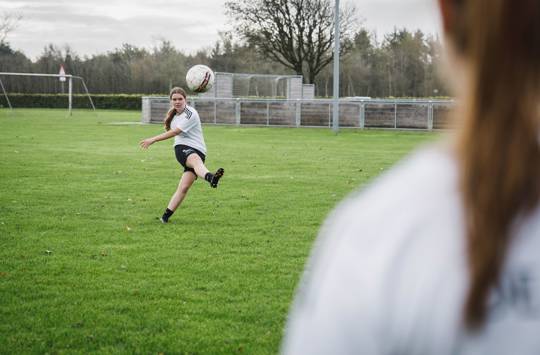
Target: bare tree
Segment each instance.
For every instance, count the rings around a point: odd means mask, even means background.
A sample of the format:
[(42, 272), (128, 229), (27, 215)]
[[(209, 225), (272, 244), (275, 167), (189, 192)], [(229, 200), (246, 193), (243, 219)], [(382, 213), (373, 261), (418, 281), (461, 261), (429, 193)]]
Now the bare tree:
[[(227, 13), (235, 22), (235, 27), (238, 32), (246, 41), (260, 50), (264, 56), (276, 61), (293, 70), (299, 75), (303, 75), (306, 82), (313, 83), (317, 75), (326, 66), (333, 60), (332, 53), (334, 38), (334, 14), (333, 1), (329, 0), (241, 0), (226, 2)], [(341, 55), (350, 51), (356, 15), (355, 8), (350, 7), (340, 13), (340, 19)]]
[(15, 29), (17, 27), (18, 23), (22, 18), (22, 16), (18, 14), (8, 13), (4, 13), (0, 18), (0, 44), (5, 44), (5, 41), (9, 33)]

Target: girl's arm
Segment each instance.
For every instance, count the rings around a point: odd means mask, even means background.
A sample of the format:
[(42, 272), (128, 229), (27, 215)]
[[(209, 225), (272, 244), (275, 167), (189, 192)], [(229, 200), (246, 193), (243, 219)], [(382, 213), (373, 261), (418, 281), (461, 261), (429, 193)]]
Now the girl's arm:
[(156, 136), (152, 137), (142, 140), (139, 144), (141, 148), (146, 149), (152, 144), (156, 142), (168, 139), (177, 135), (182, 132), (179, 128), (175, 128), (163, 133)]

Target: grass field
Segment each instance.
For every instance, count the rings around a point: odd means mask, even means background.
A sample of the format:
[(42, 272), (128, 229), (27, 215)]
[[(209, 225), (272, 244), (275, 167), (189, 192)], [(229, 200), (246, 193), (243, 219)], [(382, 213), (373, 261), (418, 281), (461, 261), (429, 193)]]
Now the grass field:
[(326, 129), (252, 128), (204, 126), (209, 168), (225, 167), (226, 173), (218, 189), (211, 189), (204, 181), (197, 181), (182, 206), (165, 226), (157, 221), (176, 187), (181, 171), (174, 157), (171, 141), (158, 143), (145, 152), (137, 146), (141, 139), (161, 132), (161, 126), (126, 124), (139, 121), (140, 112), (102, 111), (97, 114), (87, 111), (77, 111), (69, 118), (63, 110), (0, 110), (0, 353), (99, 353), (274, 354), (278, 352), (287, 313), (312, 243), (325, 216), (345, 195), (378, 175), (419, 144), (433, 139), (437, 135), (419, 132), (343, 130), (338, 136)]

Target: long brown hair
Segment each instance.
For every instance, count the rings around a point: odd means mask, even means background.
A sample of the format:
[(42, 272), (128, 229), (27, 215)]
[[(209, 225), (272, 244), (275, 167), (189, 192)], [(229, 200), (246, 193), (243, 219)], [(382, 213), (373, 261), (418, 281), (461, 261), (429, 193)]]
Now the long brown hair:
[[(177, 113), (174, 107), (171, 107), (168, 111), (165, 117), (164, 122), (165, 130), (168, 131), (170, 130), (170, 126), (172, 121), (174, 117)], [(169, 98), (171, 101), (173, 94), (181, 94), (186, 100), (187, 96), (185, 90), (179, 87), (176, 87), (172, 88), (169, 95)]]
[(497, 284), (503, 268), (514, 224), (534, 208), (540, 200), (540, 104), (540, 0), (451, 0), (455, 23), (447, 29), (450, 40), (469, 66), (470, 80), (469, 95), (465, 99), (463, 124), (458, 134), (458, 153), (460, 168), (460, 181), (465, 209), (468, 261), (470, 285), (464, 308), (464, 320), (469, 329), (479, 328), (484, 324), (487, 313), (487, 301), (490, 292)]

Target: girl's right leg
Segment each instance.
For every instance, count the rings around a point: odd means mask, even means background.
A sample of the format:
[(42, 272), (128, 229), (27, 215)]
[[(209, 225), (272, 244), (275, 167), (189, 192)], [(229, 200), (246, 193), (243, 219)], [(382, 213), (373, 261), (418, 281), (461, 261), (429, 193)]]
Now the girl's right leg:
[(196, 175), (190, 171), (185, 171), (182, 176), (177, 189), (171, 198), (167, 207), (167, 209), (161, 219), (162, 223), (167, 223), (170, 217), (179, 206), (182, 202), (196, 179)]

